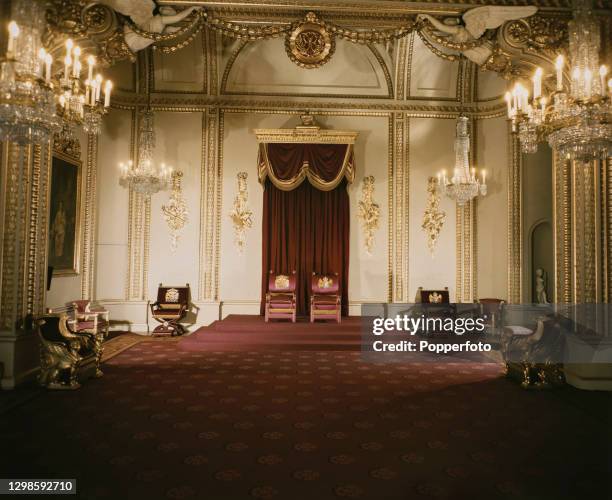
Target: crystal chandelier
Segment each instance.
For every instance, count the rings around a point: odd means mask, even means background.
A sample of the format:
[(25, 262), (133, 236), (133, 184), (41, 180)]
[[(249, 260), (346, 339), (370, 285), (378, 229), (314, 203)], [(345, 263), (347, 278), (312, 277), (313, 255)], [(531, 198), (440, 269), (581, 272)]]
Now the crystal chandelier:
[[(40, 59), (39, 52), (41, 48), (41, 33), (44, 28), (44, 11), (39, 2), (20, 0), (14, 2), (12, 8), (13, 19), (8, 26), (8, 43), (5, 57), (0, 59), (0, 139), (24, 145), (29, 143), (48, 144), (54, 132), (59, 130), (61, 123), (56, 113), (56, 103), (52, 82), (42, 77), (44, 61)], [(46, 66), (49, 73), (50, 62)]]
[[(112, 88), (112, 82), (107, 79), (103, 86), (103, 79), (101, 74), (94, 75), (95, 58), (90, 55), (87, 59), (88, 70), (86, 81), (81, 81), (81, 72), (82, 68), (80, 47), (76, 46), (72, 40), (68, 39), (65, 43), (66, 53), (64, 60), (64, 70), (59, 79), (59, 114), (65, 121), (82, 125), (84, 132), (99, 135), (101, 131), (102, 118), (107, 112), (110, 105), (110, 99)], [(104, 88), (104, 97), (102, 100), (102, 88)], [(40, 57), (46, 57), (42, 52)]]
[(469, 161), (470, 139), (468, 129), (468, 117), (464, 115), (460, 115), (457, 120), (456, 129), (456, 135), (454, 147), (455, 151), (455, 165), (452, 177), (449, 179), (444, 170), (438, 174), (438, 185), (440, 185), (443, 193), (448, 197), (454, 200), (458, 205), (462, 206), (480, 194), (485, 197), (487, 191), (486, 182), (486, 175), (484, 169), (481, 173), (482, 183), (477, 177), (475, 168), (469, 169)]
[(556, 90), (548, 97), (542, 95), (543, 70), (537, 67), (533, 79), (533, 99), (529, 95), (529, 90), (519, 83), (505, 96), (508, 109), (508, 116), (512, 121), (514, 131), (518, 133), (522, 151), (526, 153), (537, 152), (539, 137), (546, 137), (550, 146), (562, 156), (578, 161), (587, 162), (602, 155), (612, 155), (612, 79), (607, 81), (608, 69), (605, 65), (599, 66), (599, 52), (601, 47), (599, 23), (592, 13), (589, 0), (575, 0), (574, 19), (568, 23), (571, 82), (568, 89), (563, 84), (564, 57), (560, 54), (556, 59)]
[(94, 77), (93, 70), (95, 63), (93, 56), (88, 57), (88, 78), (83, 82), (81, 78), (81, 49), (70, 39), (66, 41), (66, 53), (63, 73), (56, 79), (52, 72), (52, 57), (42, 46), (41, 37), (45, 24), (44, 2), (17, 0), (13, 2), (12, 13), (13, 19), (8, 26), (8, 42), (6, 56), (0, 59), (0, 139), (21, 144), (36, 143), (46, 144), (62, 125), (81, 124), (86, 133), (100, 134), (103, 115), (107, 113), (113, 84), (107, 80), (104, 85), (104, 93), (102, 101), (103, 77), (99, 74)]
[(135, 192), (149, 196), (158, 192), (158, 191), (167, 189), (172, 175), (172, 168), (164, 166), (163, 162), (158, 169), (153, 160), (153, 151), (155, 147), (154, 116), (153, 112), (149, 106), (140, 116), (139, 134), (139, 146), (138, 161), (136, 165), (130, 160), (126, 163), (120, 163), (119, 168), (121, 173), (120, 184), (129, 188)]

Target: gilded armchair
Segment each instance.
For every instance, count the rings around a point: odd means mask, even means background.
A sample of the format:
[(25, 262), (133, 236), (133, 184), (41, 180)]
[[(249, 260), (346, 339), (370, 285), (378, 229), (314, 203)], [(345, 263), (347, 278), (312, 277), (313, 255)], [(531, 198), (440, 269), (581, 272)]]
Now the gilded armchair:
[(311, 282), (310, 313), (310, 321), (313, 322), (318, 319), (327, 320), (334, 320), (339, 323), (341, 322), (341, 297), (338, 273), (318, 274), (313, 272)]
[(504, 325), (501, 338), (502, 353), (506, 363), (506, 375), (511, 378), (516, 379), (524, 389), (539, 389), (555, 387), (564, 383), (564, 377), (561, 360), (565, 347), (565, 339), (561, 332), (560, 326), (556, 319), (544, 311), (530, 310), (517, 306), (519, 315), (514, 310), (514, 306), (506, 306), (504, 313)]
[(37, 319), (36, 326), (40, 341), (40, 359), (41, 369), (38, 380), (41, 385), (49, 389), (76, 389), (80, 387), (79, 379), (102, 376), (100, 365), (102, 350), (102, 341), (96, 335), (86, 332), (75, 332), (70, 330), (69, 326), (70, 322), (69, 318), (70, 312), (63, 312), (59, 314), (47, 314)]
[(267, 322), (271, 319), (289, 319), (295, 323), (297, 311), (296, 288), (297, 283), (295, 271), (287, 275), (283, 274), (278, 274), (270, 269), (268, 277), (268, 292), (266, 293), (265, 312), (265, 321)]

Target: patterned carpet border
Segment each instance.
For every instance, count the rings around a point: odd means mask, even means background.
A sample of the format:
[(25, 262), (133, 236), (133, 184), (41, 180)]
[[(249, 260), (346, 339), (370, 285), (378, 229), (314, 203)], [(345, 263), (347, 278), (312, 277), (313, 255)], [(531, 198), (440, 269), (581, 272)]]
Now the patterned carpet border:
[(161, 341), (178, 341), (181, 337), (154, 337), (149, 335), (145, 335), (133, 333), (126, 333), (109, 340), (104, 343), (104, 350), (101, 361), (103, 363), (115, 357), (126, 350), (142, 342)]

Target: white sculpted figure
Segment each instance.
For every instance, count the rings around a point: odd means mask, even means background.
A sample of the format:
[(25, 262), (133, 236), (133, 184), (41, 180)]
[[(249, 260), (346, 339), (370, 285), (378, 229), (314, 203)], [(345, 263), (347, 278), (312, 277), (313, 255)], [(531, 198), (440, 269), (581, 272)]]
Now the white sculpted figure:
[[(190, 15), (194, 11), (200, 9), (200, 7), (190, 7), (178, 13), (173, 9), (169, 7), (160, 8), (160, 14), (154, 14), (156, 7), (154, 0), (101, 0), (102, 3), (110, 7), (114, 10), (130, 18), (134, 24), (144, 31), (152, 33), (163, 33), (167, 26), (180, 22)], [(143, 49), (154, 43), (154, 40), (142, 36), (135, 33), (127, 23), (124, 27), (124, 36), (127, 45), (134, 53)], [(167, 30), (171, 32), (177, 28), (168, 28)]]
[[(529, 17), (537, 12), (537, 7), (531, 6), (508, 7), (500, 6), (485, 6), (472, 9), (464, 13), (462, 17), (464, 25), (458, 24), (458, 18), (447, 18), (441, 21), (427, 14), (420, 14), (417, 19), (427, 19), (437, 31), (443, 34), (454, 43), (464, 44), (479, 39), (487, 29), (497, 28), (507, 21)], [(485, 42), (480, 45), (463, 51), (464, 56), (479, 65), (484, 65), (493, 53), (493, 47), (489, 42)]]
[(539, 304), (549, 304), (548, 300), (546, 288), (546, 276), (544, 270), (539, 267), (536, 271), (536, 279), (535, 277), (536, 285), (536, 302)]

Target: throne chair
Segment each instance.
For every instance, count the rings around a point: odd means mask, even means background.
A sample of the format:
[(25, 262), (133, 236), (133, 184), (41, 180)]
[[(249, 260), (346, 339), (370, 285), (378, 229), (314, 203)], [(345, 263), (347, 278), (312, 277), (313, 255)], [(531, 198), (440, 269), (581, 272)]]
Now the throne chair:
[(266, 293), (265, 312), (265, 323), (272, 319), (289, 319), (295, 323), (297, 311), (296, 292), (296, 270), (287, 275), (283, 274), (278, 274), (270, 269), (268, 277), (268, 292)]
[(327, 320), (334, 320), (339, 323), (341, 322), (341, 299), (339, 278), (338, 273), (318, 274), (313, 272), (311, 282), (310, 315), (310, 321), (313, 322), (318, 319)]
[(179, 322), (185, 318), (189, 309), (190, 299), (190, 288), (189, 284), (182, 286), (164, 286), (161, 282), (158, 287), (157, 300), (153, 303), (148, 303), (153, 319), (160, 323), (153, 331), (151, 335), (181, 335), (185, 333), (185, 329)]

